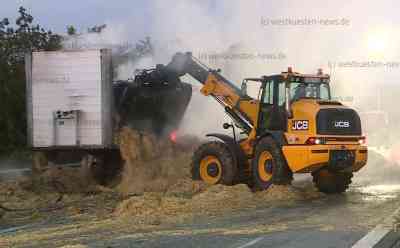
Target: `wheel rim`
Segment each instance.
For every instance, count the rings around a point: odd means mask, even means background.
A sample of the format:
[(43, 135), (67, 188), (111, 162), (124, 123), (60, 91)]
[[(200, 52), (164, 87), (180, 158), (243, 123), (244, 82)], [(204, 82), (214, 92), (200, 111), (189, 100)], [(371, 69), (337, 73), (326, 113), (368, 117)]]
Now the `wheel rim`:
[(325, 181), (326, 183), (326, 181), (330, 182), (334, 181), (335, 177), (334, 175), (327, 170), (325, 169), (323, 169), (318, 172), (318, 175), (320, 179), (320, 181)]
[(327, 170), (325, 169), (323, 169), (318, 172), (318, 173), (320, 177), (325, 179), (329, 178), (333, 178), (334, 177), (332, 173), (331, 173)]
[(217, 184), (219, 181), (221, 177), (222, 171), (222, 167), (220, 162), (217, 157), (211, 155), (204, 157), (200, 162), (200, 176), (203, 181), (209, 184)]
[(271, 180), (272, 179), (273, 171), (273, 159), (272, 154), (268, 151), (264, 151), (260, 154), (258, 162), (258, 174), (261, 180), (265, 182), (267, 182)]

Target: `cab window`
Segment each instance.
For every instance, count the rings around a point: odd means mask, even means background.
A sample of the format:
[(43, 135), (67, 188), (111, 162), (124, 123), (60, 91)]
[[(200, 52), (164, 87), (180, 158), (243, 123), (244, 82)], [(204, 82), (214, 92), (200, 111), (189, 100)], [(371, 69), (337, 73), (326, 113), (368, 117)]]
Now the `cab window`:
[(329, 86), (328, 84), (321, 84), (320, 90), (319, 94), (321, 99), (327, 100), (330, 99), (330, 95)]
[(283, 106), (285, 103), (285, 83), (283, 83), (285, 82), (281, 83), (280, 82), (278, 91), (279, 93), (278, 100), (278, 104), (279, 106)]
[(263, 96), (263, 100), (262, 103), (267, 104), (273, 104), (273, 85), (274, 85), (272, 80), (267, 82), (266, 83), (265, 88)]
[(261, 84), (260, 82), (249, 82), (251, 83), (247, 83), (246, 91), (247, 95), (254, 99), (260, 100)]
[(291, 89), (290, 87), (291, 95), (291, 100), (294, 101), (298, 100), (302, 98), (308, 98), (319, 99), (328, 100), (330, 99), (329, 92), (329, 85), (324, 83), (323, 84), (311, 83), (291, 83)]

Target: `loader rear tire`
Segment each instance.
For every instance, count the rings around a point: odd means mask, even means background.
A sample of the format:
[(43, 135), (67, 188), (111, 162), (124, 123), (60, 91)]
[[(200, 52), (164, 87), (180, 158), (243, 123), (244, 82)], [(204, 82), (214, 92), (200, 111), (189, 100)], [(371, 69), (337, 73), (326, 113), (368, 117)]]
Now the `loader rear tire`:
[(293, 178), (292, 173), (289, 168), (278, 145), (276, 143), (272, 137), (268, 136), (261, 139), (257, 145), (255, 152), (255, 155), (252, 161), (252, 176), (253, 178), (252, 187), (254, 191), (258, 191), (265, 190), (273, 184), (285, 185), (290, 184)]
[(192, 176), (193, 180), (201, 180), (209, 184), (215, 184), (232, 185), (236, 176), (237, 170), (236, 166), (234, 163), (233, 155), (226, 144), (222, 142), (216, 141), (211, 141), (200, 146), (194, 153), (192, 160), (191, 168)]
[(345, 192), (348, 188), (351, 183), (351, 179), (354, 175), (350, 172), (331, 172), (326, 169), (322, 169), (314, 173), (312, 173), (313, 179), (314, 182), (319, 191), (328, 194), (336, 194)]

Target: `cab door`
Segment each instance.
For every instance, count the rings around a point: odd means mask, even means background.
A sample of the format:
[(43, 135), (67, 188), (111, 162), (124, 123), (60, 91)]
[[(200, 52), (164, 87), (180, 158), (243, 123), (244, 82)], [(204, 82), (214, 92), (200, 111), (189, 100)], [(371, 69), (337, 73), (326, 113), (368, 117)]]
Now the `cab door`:
[(278, 79), (267, 79), (263, 87), (260, 102), (260, 108), (258, 128), (258, 133), (262, 133), (268, 130), (278, 131), (285, 131), (287, 127), (286, 126), (286, 117), (284, 105), (284, 87), (284, 83), (279, 83)]

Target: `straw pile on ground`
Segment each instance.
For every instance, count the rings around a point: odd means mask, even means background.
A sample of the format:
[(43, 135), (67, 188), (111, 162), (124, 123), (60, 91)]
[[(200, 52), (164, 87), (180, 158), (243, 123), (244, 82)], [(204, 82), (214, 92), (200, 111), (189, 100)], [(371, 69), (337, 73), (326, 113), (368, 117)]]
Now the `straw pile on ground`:
[(115, 216), (126, 218), (133, 217), (137, 223), (146, 224), (160, 224), (166, 222), (175, 222), (190, 219), (200, 215), (217, 215), (222, 213), (255, 207), (262, 205), (270, 205), (284, 203), (313, 198), (321, 196), (313, 189), (302, 191), (289, 186), (271, 186), (268, 191), (253, 193), (246, 184), (231, 186), (218, 185), (208, 186), (201, 182), (191, 181), (190, 176), (190, 159), (193, 151), (182, 151), (174, 144), (168, 141), (160, 141), (150, 134), (138, 132), (128, 128), (123, 128), (120, 134), (120, 145), (122, 157), (125, 161), (122, 174), (122, 181), (118, 188), (120, 192), (128, 198), (120, 203), (114, 212)]
[[(267, 191), (254, 193), (244, 184), (232, 186), (215, 185), (210, 187), (199, 181), (192, 181), (190, 177), (190, 162), (193, 151), (188, 144), (182, 147), (168, 140), (159, 140), (151, 134), (143, 133), (127, 128), (123, 128), (120, 134), (120, 150), (124, 163), (120, 176), (120, 180), (115, 189), (103, 188), (96, 184), (90, 169), (90, 161), (83, 161), (81, 168), (62, 168), (55, 166), (50, 167), (38, 177), (33, 180), (27, 180), (0, 190), (0, 202), (5, 202), (10, 206), (20, 208), (32, 204), (43, 198), (43, 192), (48, 192), (50, 203), (58, 197), (56, 192), (69, 193), (84, 193), (103, 192), (95, 199), (113, 201), (113, 205), (106, 202), (98, 204), (99, 209), (108, 204), (112, 209), (112, 216), (128, 219), (133, 223), (149, 225), (158, 225), (164, 223), (174, 223), (190, 220), (198, 216), (214, 216), (233, 211), (237, 211), (264, 206), (275, 206), (283, 203), (287, 204), (295, 201), (315, 198), (320, 196), (313, 187), (306, 189), (300, 190), (290, 186), (271, 186)], [(71, 195), (67, 194), (63, 197), (63, 202), (78, 202), (88, 196), (76, 194)], [(118, 196), (114, 196), (117, 192), (124, 200)]]

